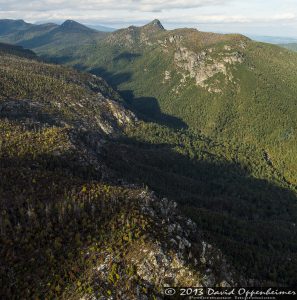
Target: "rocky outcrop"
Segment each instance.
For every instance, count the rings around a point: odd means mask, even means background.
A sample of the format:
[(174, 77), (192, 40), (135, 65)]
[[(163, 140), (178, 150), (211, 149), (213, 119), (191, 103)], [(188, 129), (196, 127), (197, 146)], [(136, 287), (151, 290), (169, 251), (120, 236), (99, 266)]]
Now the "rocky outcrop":
[(142, 192), (139, 196), (142, 202), (142, 210), (145, 215), (149, 215), (152, 218), (157, 230), (163, 234), (164, 238), (146, 246), (141, 249), (141, 259), (135, 262), (137, 266), (137, 272), (144, 280), (153, 282), (161, 287), (166, 285), (173, 286), (217, 286), (234, 285), (238, 280), (237, 275), (231, 267), (227, 263), (220, 250), (205, 241), (202, 234), (193, 221), (182, 216), (179, 211), (176, 203), (165, 198), (160, 199), (150, 192)]
[(164, 78), (163, 83), (167, 82), (165, 81), (170, 81), (171, 79), (171, 72), (166, 70), (164, 74)]
[(159, 33), (165, 31), (163, 26), (160, 21), (156, 19), (149, 23), (141, 27), (131, 26), (125, 29), (121, 29), (113, 33), (107, 37), (106, 41), (110, 44), (115, 44), (122, 47), (126, 47), (130, 49), (134, 49), (141, 46), (145, 45), (146, 46), (150, 46), (154, 45), (154, 36)]
[[(158, 299), (162, 299), (164, 287), (171, 286), (177, 287), (188, 286), (202, 287), (207, 286), (227, 287), (247, 283), (227, 262), (220, 250), (206, 241), (194, 222), (182, 216), (179, 211), (176, 203), (165, 198), (161, 199), (155, 196), (153, 192), (141, 191), (136, 197), (137, 208), (141, 216), (140, 219), (146, 219), (149, 226), (132, 245), (126, 248), (126, 254), (120, 257), (113, 252), (107, 251), (101, 254), (101, 260), (94, 268), (93, 281), (95, 285), (101, 285), (110, 290), (110, 298), (103, 296), (100, 299), (150, 299), (153, 295)], [(94, 299), (95, 295), (86, 295), (81, 299)], [(116, 289), (111, 286), (111, 276), (116, 282)], [(129, 281), (129, 293), (126, 285)], [(132, 200), (131, 210), (134, 206)]]
[(188, 72), (190, 78), (195, 79), (196, 85), (205, 88), (210, 92), (214, 92), (217, 93), (221, 92), (221, 88), (211, 85), (208, 81), (218, 74), (222, 74), (226, 80), (232, 81), (233, 77), (232, 72), (230, 67), (233, 65), (240, 64), (243, 62), (243, 56), (238, 52), (230, 52), (232, 48), (228, 46), (217, 58), (213, 58), (211, 54), (214, 50), (212, 48), (196, 53), (184, 47), (179, 47), (174, 54), (174, 61), (176, 65), (183, 70)]
[(165, 29), (162, 24), (158, 19), (156, 19), (151, 22), (143, 26), (142, 28), (145, 32), (149, 34), (149, 35), (157, 32), (164, 31)]

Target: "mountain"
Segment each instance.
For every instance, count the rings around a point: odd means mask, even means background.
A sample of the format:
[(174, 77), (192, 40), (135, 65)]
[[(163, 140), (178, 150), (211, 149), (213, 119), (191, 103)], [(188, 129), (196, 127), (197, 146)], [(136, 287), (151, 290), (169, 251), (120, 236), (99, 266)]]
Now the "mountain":
[(105, 32), (111, 32), (116, 31), (116, 29), (111, 27), (108, 27), (100, 25), (86, 25), (90, 28), (94, 29), (98, 31)]
[[(106, 33), (97, 31), (72, 20), (67, 20), (60, 25), (50, 23), (35, 25), (37, 24), (28, 24), (19, 28), (15, 26), (13, 26), (10, 32), (0, 33), (0, 41), (6, 43), (14, 44), (29, 48), (39, 53), (49, 53), (50, 47), (54, 52), (61, 50), (61, 54), (67, 52), (73, 52), (78, 46), (76, 41), (80, 41), (80, 45), (94, 44), (103, 37)], [(4, 20), (8, 27), (11, 22), (13, 24), (18, 21)], [(64, 60), (67, 59), (65, 55)]]
[[(103, 235), (98, 251), (94, 256), (82, 256), (103, 259), (95, 274), (84, 269), (76, 269), (75, 279), (64, 269), (51, 287), (58, 293), (79, 292), (91, 294), (96, 286), (103, 284), (105, 293), (112, 293), (114, 285), (125, 284), (130, 280), (119, 280), (126, 274), (136, 273), (142, 278), (140, 287), (158, 289), (165, 283), (170, 285), (177, 270), (170, 267), (166, 276), (155, 276), (164, 272), (179, 249), (183, 249), (183, 258), (190, 257), (190, 268), (198, 271), (202, 279), (210, 266), (210, 274), (204, 283), (198, 280), (188, 282), (190, 272), (175, 285), (194, 286), (198, 285), (293, 286), (297, 285), (296, 224), (297, 211), (296, 200), (296, 145), (295, 141), (296, 117), (296, 54), (276, 46), (255, 42), (241, 35), (226, 35), (202, 32), (192, 29), (165, 30), (157, 20), (141, 27), (133, 26), (106, 34), (89, 44), (73, 39), (73, 48), (63, 43), (55, 47), (55, 36), (35, 51), (47, 59), (71, 65), (81, 70), (88, 71), (96, 77), (54, 65), (25, 63), (23, 59), (12, 69), (11, 62), (2, 64), (1, 89), (4, 98), (32, 99), (45, 106), (44, 111), (62, 126), (71, 129), (70, 138), (60, 133), (46, 142), (52, 151), (39, 144), (35, 147), (47, 153), (30, 155), (25, 181), (35, 192), (30, 172), (40, 165), (54, 174), (62, 174), (54, 183), (46, 184), (41, 179), (42, 185), (51, 187), (51, 191), (28, 194), (24, 215), (32, 215), (28, 209), (31, 198), (35, 199), (43, 220), (47, 220), (44, 207), (39, 200), (58, 195), (63, 198), (80, 199), (65, 214), (84, 216), (79, 222), (65, 226), (62, 212), (67, 208), (61, 204), (60, 209), (54, 206), (55, 220), (50, 222), (50, 232), (56, 237), (55, 225), (61, 221), (63, 243), (58, 238), (56, 250), (49, 249), (47, 266), (57, 266), (61, 260), (56, 258), (69, 234), (78, 246), (93, 239), (93, 234), (81, 234), (82, 227), (93, 229), (93, 220), (104, 221), (108, 229), (95, 232), (95, 236)], [(27, 135), (5, 151), (5, 161), (9, 153), (22, 153), (22, 144), (30, 146), (45, 140), (39, 135), (38, 124), (36, 135), (29, 144)], [(183, 237), (188, 230), (184, 223), (171, 225), (182, 217), (190, 218), (199, 231), (186, 240), (197, 250), (188, 251)], [(145, 234), (149, 241), (142, 252), (137, 232), (142, 228), (142, 217), (139, 211), (148, 213), (149, 219)], [(14, 104), (3, 112), (23, 121), (19, 128), (25, 127), (29, 108), (25, 110), (25, 117), (19, 117)], [(99, 197), (111, 202), (110, 206), (100, 202), (95, 208), (96, 213), (104, 208), (104, 217), (92, 214), (93, 208), (84, 203), (90, 203)], [(121, 106), (115, 111), (99, 104), (112, 99)], [(14, 186), (16, 170), (12, 170), (4, 187)], [(59, 258), (67, 265), (80, 259), (65, 258), (69, 245)], [(213, 259), (218, 254), (218, 262), (200, 256), (215, 248)], [(143, 254), (152, 251), (148, 267), (143, 267)], [(112, 263), (108, 254), (120, 246), (121, 250)], [(5, 257), (14, 258), (11, 242), (6, 240), (9, 253)], [(70, 173), (80, 184), (65, 183)], [(163, 222), (168, 225), (167, 236), (160, 235)], [(15, 188), (14, 202), (25, 188)], [(130, 205), (131, 199), (135, 199), (136, 215), (128, 215), (134, 212)], [(132, 122), (126, 122), (126, 117), (117, 121), (123, 110)], [(51, 158), (66, 149), (64, 159)], [(127, 200), (122, 212), (118, 200), (123, 198)], [(117, 92), (112, 91), (98, 76), (103, 77)], [(47, 282), (48, 271), (44, 271), (45, 280), (38, 278), (34, 282)], [(134, 280), (128, 292), (139, 290)], [(125, 263), (136, 260), (136, 264), (125, 269)], [(78, 283), (67, 286), (68, 276)], [(159, 261), (165, 262), (164, 270), (158, 269)], [(71, 228), (78, 228), (80, 236), (76, 237)], [(41, 231), (40, 235), (51, 241), (46, 232)], [(67, 38), (67, 34), (60, 32), (59, 39)], [(131, 242), (131, 248), (125, 251), (127, 244), (122, 241)], [(94, 182), (100, 186), (97, 190), (90, 184)], [(173, 257), (163, 256), (171, 252), (173, 244)], [(33, 117), (38, 123), (45, 117)], [(4, 273), (14, 264), (12, 259)], [(131, 217), (128, 222), (122, 221), (127, 215)], [(92, 286), (79, 287), (86, 282)], [(181, 234), (177, 232), (180, 225), (183, 229)], [(151, 282), (149, 286), (143, 285), (145, 281)], [(118, 227), (124, 229), (117, 235)], [(3, 187), (1, 191), (12, 192)], [(47, 174), (38, 178), (49, 178)], [(97, 99), (97, 92), (103, 96)], [(107, 111), (102, 117), (101, 110)], [(178, 214), (173, 208), (177, 205)]]
[(3, 35), (7, 35), (7, 34), (21, 30), (26, 30), (32, 27), (34, 25), (25, 22), (22, 20), (15, 20), (3, 19), (5, 20), (0, 20), (0, 34)]
[(38, 25), (27, 23), (22, 20), (0, 20), (1, 27), (0, 34), (2, 37), (3, 41), (10, 43), (16, 44), (21, 41), (24, 40), (29, 40), (35, 37), (43, 34), (57, 27), (58, 25), (51, 23), (44, 24)]
[(241, 35), (227, 35), (201, 32), (194, 29), (181, 29), (166, 31), (158, 21), (154, 21), (142, 27), (133, 26), (111, 33), (91, 44), (78, 47), (73, 50), (65, 48), (53, 49), (51, 45), (44, 45), (43, 50), (37, 53), (49, 56), (56, 62), (65, 62), (103, 77), (126, 98), (134, 110), (151, 120), (160, 117), (158, 110), (181, 120), (182, 122), (171, 122), (170, 126), (177, 126), (182, 123), (187, 127), (212, 137), (255, 145), (266, 150), (273, 164), (292, 185), (297, 183), (297, 167), (295, 154), (297, 146), (295, 142), (296, 115), (295, 104), (296, 85), (294, 67), (297, 63), (297, 55), (272, 45), (255, 42)]
[(191, 285), (226, 286), (238, 284), (252, 284), (231, 266), (218, 248), (205, 240), (203, 233), (194, 222), (184, 216), (174, 202), (165, 198), (158, 198), (153, 192), (138, 185), (126, 183), (109, 164), (108, 148), (124, 136), (125, 127), (135, 127), (138, 119), (126, 108), (123, 100), (101, 78), (56, 65), (46, 64), (27, 55), (32, 52), (18, 47), (1, 45), (0, 58), (1, 89), (0, 94), (0, 170), (1, 174), (0, 189), (0, 202), (2, 214), (0, 225), (1, 287), (0, 295), (2, 299), (23, 298), (61, 298), (72, 299), (82, 298), (117, 297), (131, 299), (150, 297), (161, 300), (164, 284), (179, 286)]
[(67, 33), (72, 32), (84, 32), (88, 33), (93, 32), (95, 31), (91, 29), (86, 26), (83, 25), (75, 21), (71, 20), (67, 20), (61, 24), (59, 28), (59, 30), (67, 32)]
[[(116, 29), (111, 27), (103, 26), (99, 24), (93, 23), (94, 24), (85, 23), (87, 24), (82, 24), (89, 28), (99, 31), (104, 32), (111, 32), (116, 31)], [(42, 25), (48, 23), (53, 23), (50, 21), (42, 20), (44, 21), (40, 21), (33, 23), (37, 25)], [(60, 22), (55, 22), (58, 24), (60, 24)]]
[(161, 20), (155, 19), (153, 21), (142, 27), (147, 28), (155, 28), (157, 30), (163, 30), (165, 29), (160, 21)]

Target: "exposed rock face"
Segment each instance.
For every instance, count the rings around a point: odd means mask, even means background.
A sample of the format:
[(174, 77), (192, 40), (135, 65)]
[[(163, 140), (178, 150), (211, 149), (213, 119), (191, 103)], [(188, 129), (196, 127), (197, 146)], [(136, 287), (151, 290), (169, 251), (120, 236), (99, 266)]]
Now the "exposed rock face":
[(111, 100), (107, 100), (107, 102), (109, 106), (110, 112), (117, 122), (119, 126), (127, 125), (133, 123), (136, 119), (135, 115), (130, 111), (123, 108), (120, 104), (115, 101)]
[(120, 133), (122, 127), (134, 122), (135, 118), (133, 114), (122, 107), (122, 105), (112, 100), (110, 100), (102, 97), (100, 105), (100, 114), (94, 116), (95, 123), (88, 124), (88, 119), (82, 122), (66, 120), (57, 114), (50, 114), (46, 113), (49, 109), (45, 104), (26, 99), (22, 100), (2, 100), (0, 104), (0, 111), (2, 118), (9, 120), (18, 120), (23, 124), (23, 128), (40, 131), (53, 128), (60, 128), (68, 138), (65, 140), (61, 149), (55, 149), (52, 154), (56, 157), (61, 157), (65, 151), (72, 153), (78, 165), (87, 166), (91, 165), (100, 174), (104, 177), (106, 172), (104, 165), (101, 160), (99, 155), (106, 140), (109, 135), (116, 135)]
[(163, 83), (165, 83), (165, 82), (170, 80), (171, 78), (171, 72), (166, 70), (164, 75), (164, 79)]
[(153, 21), (141, 27), (131, 26), (125, 29), (118, 30), (107, 37), (106, 41), (111, 44), (116, 44), (122, 47), (126, 47), (134, 50), (137, 47), (145, 45), (148, 46), (152, 46), (154, 43), (150, 39), (157, 33), (165, 31), (164, 27), (159, 20), (153, 20)]
[[(118, 296), (121, 299), (148, 299), (154, 295), (157, 299), (161, 299), (164, 287), (169, 286), (194, 286), (198, 287), (209, 286), (219, 286), (223, 287), (234, 286), (247, 283), (244, 279), (234, 271), (234, 269), (229, 265), (219, 249), (204, 240), (195, 223), (181, 215), (178, 210), (176, 203), (165, 198), (161, 199), (157, 198), (152, 192), (142, 191), (137, 197), (137, 205), (141, 215), (145, 217), (152, 226), (142, 234), (139, 240), (134, 242), (132, 246), (127, 248), (127, 252), (125, 257), (121, 258), (106, 251), (100, 262), (94, 269), (94, 283), (100, 282), (100, 285), (110, 286), (110, 278), (111, 266), (117, 265), (117, 272), (119, 278), (121, 278), (121, 282), (117, 283), (117, 289), (111, 290), (110, 299), (116, 299)], [(133, 296), (127, 294), (126, 288), (123, 282), (130, 282), (130, 291), (134, 290)], [(135, 274), (127, 274), (127, 265), (129, 270), (135, 270)], [(83, 299), (93, 299), (94, 295), (86, 295)], [(102, 300), (107, 298), (102, 296)]]
[(184, 218), (179, 212), (176, 203), (165, 198), (159, 200), (153, 193), (143, 192), (140, 196), (143, 203), (142, 209), (144, 213), (150, 216), (158, 229), (163, 232), (164, 236), (162, 240), (142, 248), (141, 260), (136, 262), (138, 275), (144, 279), (150, 281), (155, 281), (155, 285), (162, 287), (163, 285), (180, 286), (211, 286), (232, 285), (236, 284), (237, 280), (235, 272), (226, 262), (220, 250), (205, 242), (201, 234), (194, 223), (189, 219)]
[[(223, 52), (219, 58), (212, 58), (211, 55), (213, 49), (202, 51), (198, 53), (191, 51), (184, 47), (179, 47), (174, 55), (174, 61), (177, 66), (182, 69), (188, 72), (190, 77), (195, 79), (197, 86), (199, 86), (208, 89), (209, 92), (221, 92), (220, 88), (215, 88), (206, 81), (213, 78), (217, 74), (222, 74), (227, 80), (231, 81), (233, 78), (233, 76), (229, 66), (242, 63), (243, 59), (242, 55), (238, 52)], [(231, 47), (227, 46), (226, 50), (231, 50)]]
[(175, 43), (177, 46), (181, 44), (180, 43), (182, 40), (182, 36), (178, 35), (171, 35), (168, 39), (170, 43)]
[(136, 121), (137, 119), (134, 114), (130, 111), (125, 109), (121, 104), (113, 100), (106, 98), (102, 98), (99, 94), (101, 108), (100, 112), (95, 118), (98, 125), (103, 132), (108, 135), (112, 134), (116, 134), (120, 132), (122, 127), (124, 127)]
[[(136, 121), (137, 120), (134, 114), (128, 110), (127, 110), (119, 103), (113, 100), (104, 97), (98, 94), (98, 106), (99, 110), (98, 114), (94, 116), (94, 120), (87, 119), (79, 122), (76, 120), (68, 120), (68, 122), (63, 119), (58, 115), (49, 115), (43, 112), (49, 109), (46, 105), (30, 100), (25, 99), (23, 100), (2, 100), (0, 106), (1, 115), (7, 118), (17, 118), (25, 120), (34, 118), (36, 122), (39, 122), (48, 126), (76, 127), (79, 130), (86, 130), (98, 129), (105, 134), (115, 134), (119, 132), (121, 128)], [(75, 104), (78, 108), (85, 108), (81, 102)], [(57, 108), (61, 108), (63, 104), (59, 103), (53, 103)]]
[(162, 30), (161, 31), (165, 30), (165, 29), (161, 23), (158, 19), (156, 19), (154, 20), (148, 24), (144, 26), (145, 29), (149, 29), (151, 31), (158, 31)]

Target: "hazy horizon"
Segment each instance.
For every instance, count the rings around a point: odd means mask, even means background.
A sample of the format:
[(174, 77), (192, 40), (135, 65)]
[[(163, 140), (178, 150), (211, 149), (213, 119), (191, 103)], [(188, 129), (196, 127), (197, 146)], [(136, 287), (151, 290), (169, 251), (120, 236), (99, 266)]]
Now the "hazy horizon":
[[(183, 24), (175, 24), (175, 26), (171, 24), (168, 25), (160, 20), (166, 29), (170, 30), (180, 28), (195, 28), (198, 30), (208, 32), (212, 32), (224, 34), (237, 33), (242, 34), (253, 39), (261, 41), (265, 40), (266, 37), (268, 42), (273, 42), (269, 39), (271, 38), (276, 41), (273, 43), (277, 44), (282, 42), (281, 39), (287, 39), (286, 43), (292, 42), (297, 43), (297, 35), (282, 35), (260, 34), (252, 33), (248, 32), (234, 31), (227, 31), (212, 29), (214, 30), (206, 30), (208, 29), (203, 30), (203, 26), (199, 27), (191, 26), (186, 26)], [(72, 20), (80, 23), (91, 28), (100, 30), (100, 27), (112, 30), (116, 30), (130, 26), (142, 26), (152, 21), (153, 20), (147, 20), (146, 22), (138, 23), (126, 23), (122, 26), (118, 26), (111, 24), (105, 24), (99, 21), (96, 23), (91, 23), (82, 21), (82, 22), (76, 19), (67, 19), (68, 20)], [(13, 18), (10, 20), (22, 20), (28, 23), (39, 25), (41, 24), (52, 23), (60, 25), (67, 20), (65, 19), (61, 20), (43, 20), (33, 21), (20, 18), (14, 19)], [(277, 41), (278, 38), (281, 41)]]
[(237, 1), (233, 0), (162, 0), (158, 1), (154, 0), (141, 0), (137, 1), (133, 0), (103, 0), (99, 2), (92, 0), (75, 0), (71, 2), (64, 0), (45, 0), (41, 1), (29, 0), (25, 0), (21, 2), (14, 0), (5, 1), (0, 0), (0, 19), (22, 19), (32, 23), (45, 21), (58, 23), (67, 19), (72, 19), (84, 24), (91, 26), (96, 26), (100, 25), (117, 29), (131, 25), (142, 25), (154, 19), (160, 19), (166, 28), (171, 29), (179, 27), (192, 27), (203, 31), (222, 32), (234, 32), (249, 35), (280, 37), (297, 37), (296, 29), (297, 27), (297, 5), (296, 1), (290, 0), (274, 0), (261, 2), (253, 0), (247, 2), (242, 0)]

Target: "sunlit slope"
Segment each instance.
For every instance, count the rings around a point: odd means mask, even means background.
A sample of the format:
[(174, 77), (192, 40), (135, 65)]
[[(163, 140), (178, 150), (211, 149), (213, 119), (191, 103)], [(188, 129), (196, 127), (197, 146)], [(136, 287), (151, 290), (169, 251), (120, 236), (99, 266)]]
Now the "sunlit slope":
[(134, 109), (150, 119), (160, 118), (160, 112), (179, 118), (181, 122), (171, 119), (162, 121), (176, 128), (182, 124), (205, 134), (227, 140), (253, 144), (266, 150), (271, 162), (284, 173), (289, 182), (296, 183), (296, 125), (297, 55), (279, 47), (262, 43), (257, 43), (238, 35), (219, 35), (186, 29), (182, 30), (168, 31), (161, 29), (148, 31), (144, 28), (131, 28), (112, 34), (95, 46), (83, 48), (74, 54), (70, 63), (104, 77), (111, 84), (118, 89)]

